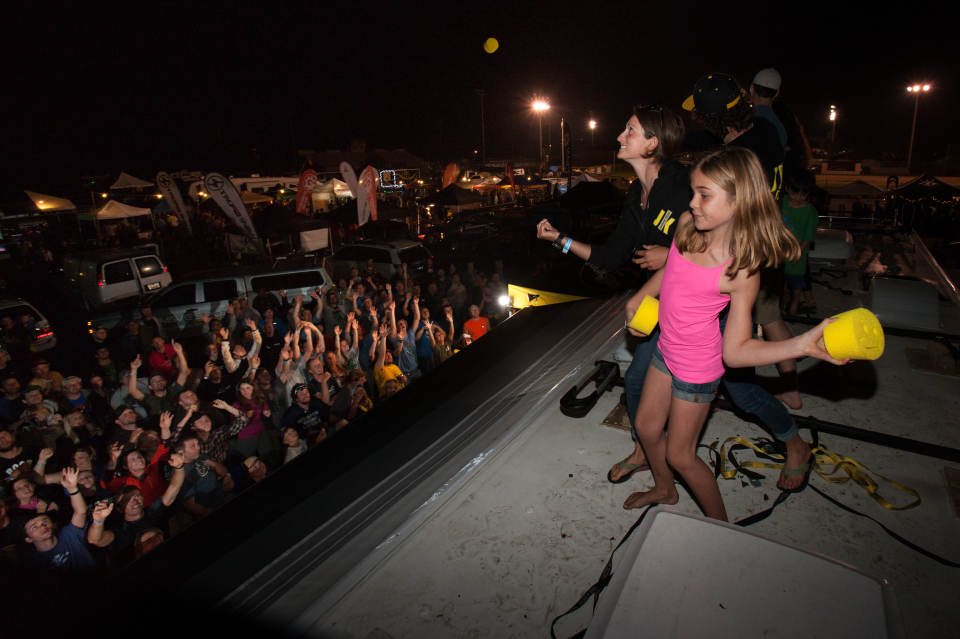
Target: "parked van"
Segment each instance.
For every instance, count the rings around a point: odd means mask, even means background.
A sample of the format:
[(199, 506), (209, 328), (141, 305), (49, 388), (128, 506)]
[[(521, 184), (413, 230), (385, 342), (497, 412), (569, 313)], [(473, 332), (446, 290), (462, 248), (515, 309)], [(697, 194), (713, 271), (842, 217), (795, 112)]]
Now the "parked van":
[(150, 244), (131, 249), (108, 249), (65, 255), (63, 272), (66, 290), (79, 296), (86, 307), (92, 309), (106, 303), (155, 293), (170, 284), (173, 280), (159, 256), (156, 244)]
[[(246, 297), (252, 303), (259, 288), (275, 293), (284, 289), (289, 299), (300, 293), (308, 300), (310, 293), (320, 286), (332, 287), (332, 280), (320, 266), (306, 265), (297, 267), (292, 265), (273, 269), (261, 266), (223, 268), (205, 272), (189, 280), (177, 282), (144, 300), (144, 304), (150, 306), (153, 317), (159, 321), (168, 335), (175, 336), (200, 335), (203, 325), (202, 317), (205, 313), (214, 318), (223, 318), (230, 299)], [(132, 316), (139, 317), (138, 309), (131, 306), (99, 314), (88, 322), (89, 329), (99, 326), (109, 329), (125, 322)]]
[(387, 282), (395, 282), (398, 278), (402, 264), (406, 263), (408, 267), (408, 276), (418, 283), (424, 281), (427, 275), (427, 260), (432, 257), (428, 250), (419, 242), (403, 239), (390, 241), (369, 240), (344, 245), (332, 256), (326, 259), (326, 263), (335, 278), (349, 280), (351, 270), (356, 267), (362, 273), (367, 267), (368, 260), (373, 260), (375, 266)]
[[(54, 332), (48, 321), (32, 304), (20, 298), (1, 298), (0, 303), (0, 325), (14, 337), (19, 336), (20, 349), (11, 345), (7, 347), (11, 354), (26, 352), (27, 348), (31, 352), (39, 352), (54, 348), (57, 342)], [(8, 323), (12, 324), (9, 329), (3, 325)]]

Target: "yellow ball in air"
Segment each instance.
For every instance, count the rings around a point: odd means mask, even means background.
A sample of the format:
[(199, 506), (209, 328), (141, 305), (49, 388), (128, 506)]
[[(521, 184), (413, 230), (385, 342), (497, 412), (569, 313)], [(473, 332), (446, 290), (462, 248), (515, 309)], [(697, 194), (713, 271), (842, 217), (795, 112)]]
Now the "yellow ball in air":
[(495, 52), (498, 48), (499, 44), (497, 40), (493, 38), (488, 38), (484, 43), (483, 48), (487, 53), (491, 53)]

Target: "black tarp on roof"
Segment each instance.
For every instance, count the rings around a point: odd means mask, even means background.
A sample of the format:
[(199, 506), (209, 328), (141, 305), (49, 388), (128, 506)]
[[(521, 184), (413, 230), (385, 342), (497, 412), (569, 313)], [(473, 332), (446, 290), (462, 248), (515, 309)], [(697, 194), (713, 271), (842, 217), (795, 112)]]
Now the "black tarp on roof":
[(919, 177), (899, 187), (896, 191), (896, 196), (913, 198), (934, 197), (940, 199), (960, 197), (960, 188), (949, 185), (928, 174), (924, 174)]
[(427, 205), (430, 204), (444, 206), (458, 206), (485, 201), (484, 197), (469, 190), (464, 189), (452, 183), (451, 185), (441, 190), (436, 193), (421, 200), (421, 204)]
[[(358, 205), (356, 199), (353, 199), (342, 206), (330, 212), (323, 214), (319, 219), (339, 222), (346, 225), (358, 223)], [(400, 219), (405, 219), (410, 215), (410, 211), (399, 207), (390, 202), (378, 199), (377, 202), (377, 221)]]
[(559, 205), (571, 211), (584, 211), (613, 206), (619, 211), (625, 200), (625, 194), (610, 182), (581, 182), (559, 197)]
[(279, 237), (289, 235), (297, 235), (301, 232), (330, 227), (329, 220), (313, 218), (297, 214), (282, 204), (275, 202), (253, 217), (253, 222), (258, 234), (262, 237)]

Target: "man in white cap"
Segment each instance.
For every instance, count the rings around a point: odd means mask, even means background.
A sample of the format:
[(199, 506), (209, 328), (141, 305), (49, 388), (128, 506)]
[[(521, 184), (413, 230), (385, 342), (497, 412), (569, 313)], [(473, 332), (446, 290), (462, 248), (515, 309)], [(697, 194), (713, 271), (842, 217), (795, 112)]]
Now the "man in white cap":
[(788, 136), (786, 130), (772, 108), (772, 104), (779, 92), (781, 84), (781, 76), (774, 68), (768, 68), (760, 71), (756, 74), (750, 88), (750, 99), (754, 106), (754, 115), (768, 120), (776, 127), (782, 147), (786, 147)]

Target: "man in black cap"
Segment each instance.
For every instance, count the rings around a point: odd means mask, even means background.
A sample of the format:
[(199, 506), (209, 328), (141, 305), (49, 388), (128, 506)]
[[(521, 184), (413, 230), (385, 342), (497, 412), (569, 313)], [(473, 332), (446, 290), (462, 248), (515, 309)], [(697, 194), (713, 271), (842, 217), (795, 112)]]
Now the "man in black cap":
[[(329, 418), (329, 406), (319, 399), (311, 395), (307, 385), (300, 383), (293, 386), (291, 390), (291, 406), (285, 412), (281, 420), (280, 427), (281, 432), (287, 428), (294, 428), (302, 440), (306, 438), (311, 429), (317, 430)], [(323, 433), (319, 439), (324, 439), (327, 433)]]
[(743, 91), (734, 78), (725, 74), (715, 73), (698, 80), (693, 93), (683, 102), (683, 108), (692, 112), (694, 120), (702, 124), (715, 138), (711, 140), (695, 134), (685, 139), (685, 145), (690, 141), (695, 150), (704, 150), (721, 145), (738, 146), (752, 150), (758, 157), (764, 169), (774, 197), (779, 203), (782, 184), (782, 168), (784, 156), (784, 149), (776, 128), (771, 122), (763, 118), (755, 117), (753, 108)]

